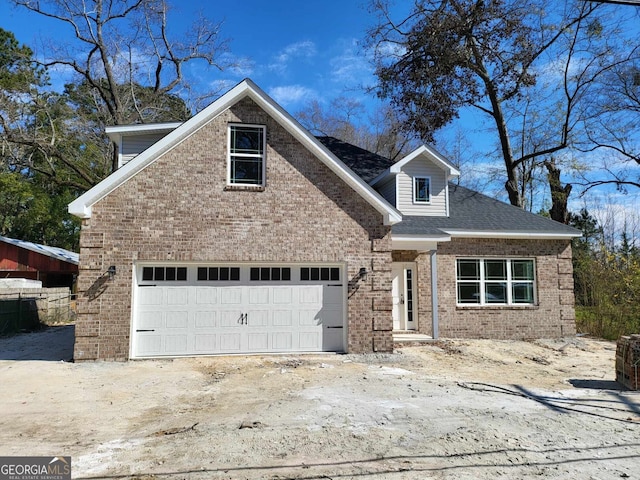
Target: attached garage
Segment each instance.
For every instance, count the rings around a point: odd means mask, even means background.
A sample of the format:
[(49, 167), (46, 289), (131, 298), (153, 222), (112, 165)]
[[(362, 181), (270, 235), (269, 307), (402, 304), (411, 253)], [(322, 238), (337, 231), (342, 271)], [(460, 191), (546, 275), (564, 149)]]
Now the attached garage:
[(224, 354), (301, 352), (338, 352), (346, 350), (346, 286), (344, 282), (344, 265), (231, 265), (209, 264), (187, 265), (161, 264), (138, 264), (134, 270), (134, 299), (130, 358)]

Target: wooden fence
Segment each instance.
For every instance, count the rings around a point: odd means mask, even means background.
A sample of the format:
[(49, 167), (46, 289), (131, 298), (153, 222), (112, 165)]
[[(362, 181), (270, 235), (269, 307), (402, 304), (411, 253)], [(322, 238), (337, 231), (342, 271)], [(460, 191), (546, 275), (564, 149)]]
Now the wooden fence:
[(22, 331), (30, 331), (39, 329), (43, 325), (65, 323), (75, 319), (75, 294), (71, 293), (69, 288), (20, 288), (18, 289), (0, 289), (0, 335), (12, 334)]

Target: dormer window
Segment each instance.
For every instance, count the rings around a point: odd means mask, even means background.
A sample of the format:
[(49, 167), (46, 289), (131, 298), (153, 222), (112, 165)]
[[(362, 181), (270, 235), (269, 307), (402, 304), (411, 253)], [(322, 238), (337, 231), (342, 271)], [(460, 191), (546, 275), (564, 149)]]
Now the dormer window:
[(265, 186), (265, 153), (266, 127), (258, 125), (236, 124), (230, 124), (228, 139), (229, 143), (228, 152), (228, 185), (240, 185), (261, 186)]
[(413, 203), (420, 204), (426, 204), (430, 203), (430, 177), (415, 176), (413, 179)]

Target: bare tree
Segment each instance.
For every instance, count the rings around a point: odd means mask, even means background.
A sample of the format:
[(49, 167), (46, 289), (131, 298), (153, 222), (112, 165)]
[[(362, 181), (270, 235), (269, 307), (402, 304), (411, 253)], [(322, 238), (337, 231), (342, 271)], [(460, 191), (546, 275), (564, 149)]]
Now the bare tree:
[[(524, 207), (531, 201), (527, 194), (533, 181), (540, 178), (544, 162), (552, 162), (558, 170), (560, 166), (560, 153), (579, 145), (587, 149), (583, 128), (587, 119), (597, 114), (588, 106), (591, 93), (605, 73), (629, 61), (616, 22), (604, 22), (605, 7), (587, 2), (552, 2), (545, 0), (522, 2), (507, 0), (417, 0), (409, 16), (394, 20), (390, 4), (384, 0), (376, 0), (371, 4), (378, 17), (378, 23), (370, 32), (371, 46), (374, 50), (379, 95), (386, 98), (408, 119), (407, 128), (429, 141), (434, 132), (453, 121), (464, 107), (472, 107), (492, 122), (492, 137), (498, 146), (498, 154), (504, 165), (505, 188), (511, 204)], [(561, 172), (553, 171), (559, 181)]]
[(344, 97), (336, 97), (326, 109), (316, 100), (311, 101), (301, 111), (297, 112), (296, 117), (308, 130), (317, 135), (334, 137), (390, 159), (395, 160), (416, 146), (417, 142), (414, 138), (406, 136), (401, 126), (403, 122), (390, 107), (386, 106), (379, 108), (367, 116), (363, 105), (355, 99)]
[[(160, 97), (175, 93), (179, 87), (187, 87), (183, 66), (189, 62), (202, 61), (213, 68), (221, 69), (229, 65), (228, 58), (223, 55), (227, 50), (227, 43), (220, 35), (221, 24), (213, 24), (203, 17), (199, 17), (186, 35), (178, 39), (172, 37), (168, 29), (170, 8), (167, 2), (163, 0), (12, 0), (15, 4), (38, 14), (56, 20), (73, 33), (74, 41), (69, 43), (50, 42), (57, 46), (42, 63), (45, 67), (60, 67), (69, 68), (81, 78), (78, 83), (87, 86), (107, 112), (107, 122), (114, 125), (137, 122), (142, 123), (155, 120), (154, 109), (147, 107), (152, 97)], [(148, 94), (146, 99), (139, 95), (143, 91)], [(112, 168), (116, 168), (114, 157)]]

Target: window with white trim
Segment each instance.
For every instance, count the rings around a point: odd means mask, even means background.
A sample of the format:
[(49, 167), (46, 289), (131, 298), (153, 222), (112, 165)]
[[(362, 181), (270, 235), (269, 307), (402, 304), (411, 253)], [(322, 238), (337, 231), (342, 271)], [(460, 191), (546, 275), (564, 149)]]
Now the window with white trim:
[(228, 134), (229, 147), (228, 148), (228, 185), (237, 185), (264, 186), (265, 182), (265, 155), (266, 127), (258, 125), (236, 124), (230, 124)]
[(413, 176), (413, 202), (423, 204), (430, 203), (430, 178), (421, 176)]
[(535, 305), (535, 263), (533, 259), (465, 258), (456, 260), (456, 293), (457, 303), (461, 305)]

